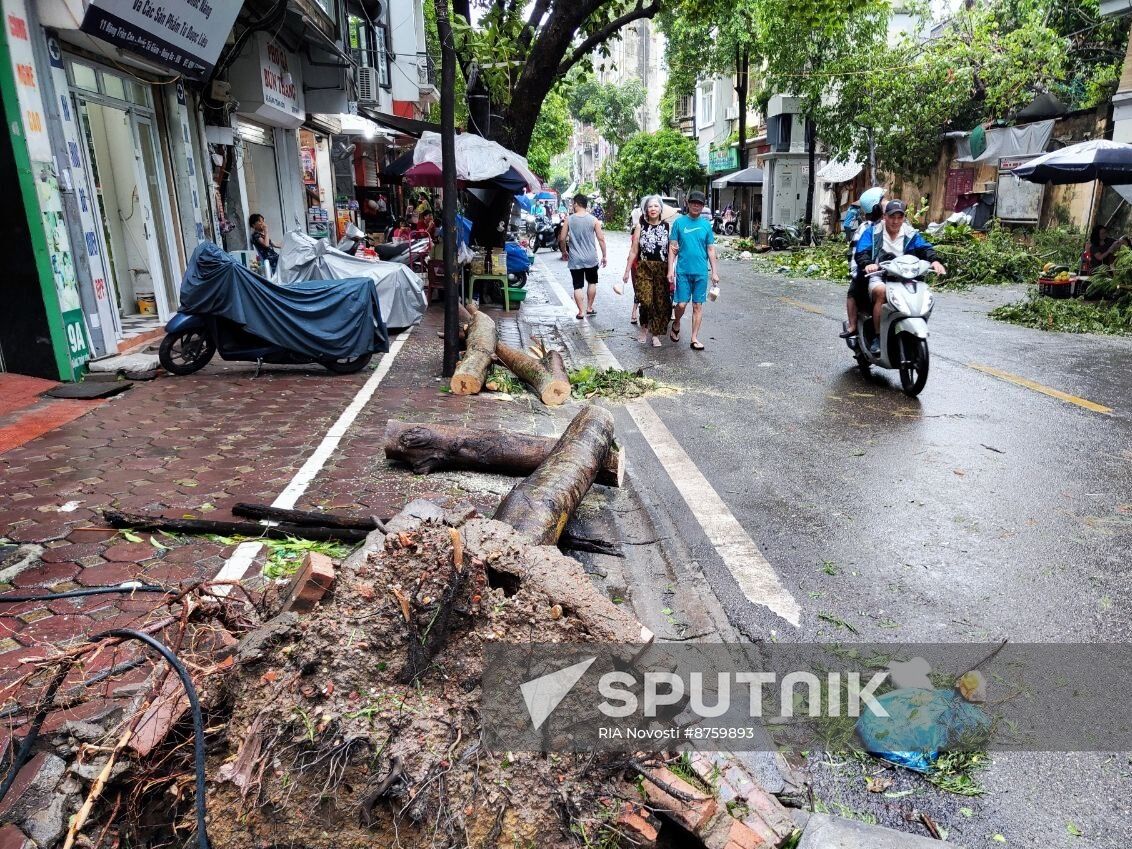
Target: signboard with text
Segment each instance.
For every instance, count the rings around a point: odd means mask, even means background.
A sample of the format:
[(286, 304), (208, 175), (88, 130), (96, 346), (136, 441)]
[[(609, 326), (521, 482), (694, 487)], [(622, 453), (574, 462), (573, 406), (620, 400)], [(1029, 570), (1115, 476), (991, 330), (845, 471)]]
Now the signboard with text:
[(305, 122), (306, 110), (300, 61), (266, 33), (260, 32), (251, 39), (231, 68), (230, 75), (232, 94), (239, 102), (239, 113), (273, 126), (294, 130)]
[(709, 160), (708, 164), (710, 173), (716, 173), (738, 169), (738, 152), (736, 148), (728, 146), (723, 148), (711, 148), (709, 152)]
[(228, 0), (91, 0), (80, 27), (84, 32), (141, 56), (154, 63), (178, 72), (191, 79), (201, 80), (213, 69), (242, 4)]

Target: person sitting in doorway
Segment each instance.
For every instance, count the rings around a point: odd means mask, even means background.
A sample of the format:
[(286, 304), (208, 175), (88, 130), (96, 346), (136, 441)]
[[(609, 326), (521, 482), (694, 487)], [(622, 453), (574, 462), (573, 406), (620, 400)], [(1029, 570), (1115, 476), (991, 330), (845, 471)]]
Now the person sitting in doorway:
[(278, 250), (281, 246), (273, 242), (270, 238), (266, 221), (262, 214), (254, 213), (249, 218), (248, 224), (251, 231), (251, 244), (261, 263), (266, 262), (274, 269), (277, 265), (279, 257)]

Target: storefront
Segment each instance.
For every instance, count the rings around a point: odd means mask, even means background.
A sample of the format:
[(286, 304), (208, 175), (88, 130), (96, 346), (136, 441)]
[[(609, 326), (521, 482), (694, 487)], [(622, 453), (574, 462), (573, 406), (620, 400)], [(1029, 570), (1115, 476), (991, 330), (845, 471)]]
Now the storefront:
[[(231, 128), (210, 128), (214, 165), (218, 156), (223, 163), (214, 170), (214, 183), (224, 218), (221, 227), (224, 248), (232, 252), (251, 249), (248, 219), (252, 214), (264, 215), (271, 240), (281, 244), (286, 231), (307, 228), (309, 205), (300, 152), (299, 128), (305, 123), (306, 113), (301, 68), (298, 58), (264, 32), (255, 34), (232, 65), (229, 76), (233, 101), (238, 104)], [(317, 143), (312, 146), (310, 175), (318, 184)]]

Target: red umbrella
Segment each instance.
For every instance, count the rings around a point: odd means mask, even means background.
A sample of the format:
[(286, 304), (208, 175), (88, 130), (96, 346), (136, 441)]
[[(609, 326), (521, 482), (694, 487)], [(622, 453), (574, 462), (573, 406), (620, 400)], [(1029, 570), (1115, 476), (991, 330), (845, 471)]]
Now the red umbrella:
[[(404, 173), (404, 181), (414, 187), (420, 187), (443, 188), (444, 183), (442, 171), (438, 166), (430, 162), (422, 162), (411, 167)], [(458, 179), (457, 184), (461, 187), (465, 186), (465, 181)]]

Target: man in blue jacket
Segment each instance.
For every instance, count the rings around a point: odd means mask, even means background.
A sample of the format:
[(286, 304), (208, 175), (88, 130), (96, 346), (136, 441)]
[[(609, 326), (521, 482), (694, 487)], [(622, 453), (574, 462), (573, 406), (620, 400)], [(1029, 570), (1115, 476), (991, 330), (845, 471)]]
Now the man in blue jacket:
[[(854, 257), (858, 267), (863, 268), (866, 275), (873, 275), (880, 270), (879, 262), (910, 254), (931, 263), (934, 271), (941, 276), (946, 274), (946, 268), (940, 263), (933, 247), (920, 233), (905, 220), (905, 204), (900, 200), (891, 200), (885, 207), (883, 221), (866, 230), (858, 241)], [(879, 331), (883, 308), (887, 298), (887, 286), (881, 277), (869, 277), (869, 295), (873, 303), (873, 331), (876, 335), (870, 347), (874, 355), (880, 352)]]

